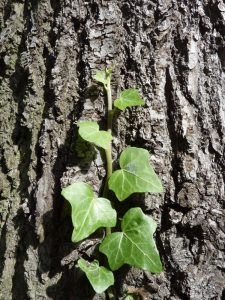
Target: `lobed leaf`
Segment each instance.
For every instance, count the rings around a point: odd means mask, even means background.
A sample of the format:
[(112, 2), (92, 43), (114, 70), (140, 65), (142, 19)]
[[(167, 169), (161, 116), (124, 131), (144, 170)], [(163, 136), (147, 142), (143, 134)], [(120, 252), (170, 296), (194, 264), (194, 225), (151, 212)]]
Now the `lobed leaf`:
[(119, 99), (116, 99), (114, 102), (114, 106), (115, 106), (121, 110), (123, 110), (128, 107), (135, 106), (145, 105), (145, 102), (141, 97), (138, 90), (136, 89), (134, 89), (130, 88), (132, 89), (127, 89), (121, 92)]
[(131, 208), (124, 216), (121, 224), (122, 232), (117, 232), (107, 235), (100, 246), (99, 250), (107, 256), (109, 265), (113, 271), (118, 269), (124, 264), (128, 264), (132, 266), (140, 268), (147, 271), (155, 273), (159, 273), (163, 270), (159, 255), (153, 237), (153, 235), (156, 229), (156, 222), (152, 218), (145, 215), (140, 208)]
[(72, 241), (77, 242), (82, 240), (87, 237), (101, 227), (114, 227), (116, 224), (116, 211), (112, 207), (110, 201), (104, 198), (95, 198), (92, 188), (88, 184), (81, 182), (75, 183), (63, 189), (61, 193), (64, 198), (69, 201), (72, 209), (72, 221), (74, 228), (72, 235)]
[(81, 258), (81, 259), (78, 260), (78, 265), (83, 272), (85, 272), (85, 273), (95, 292), (100, 293), (104, 292), (108, 287), (114, 284), (114, 277), (112, 272), (104, 267), (100, 267), (98, 261), (94, 259), (94, 262), (90, 263)]
[(98, 146), (102, 148), (107, 149), (110, 147), (110, 143), (112, 139), (112, 134), (106, 131), (99, 130), (99, 124), (98, 126), (97, 122), (91, 121), (80, 121), (79, 123), (78, 121), (79, 132), (80, 136), (85, 140)]
[(133, 147), (129, 147), (124, 150), (121, 155), (119, 160), (121, 169), (114, 172), (111, 176), (109, 180), (109, 189), (113, 190), (119, 200), (122, 201), (126, 199), (129, 196), (134, 193), (148, 192), (157, 193), (163, 192), (163, 187), (161, 181), (150, 164), (149, 161), (149, 154), (147, 150), (140, 148)]

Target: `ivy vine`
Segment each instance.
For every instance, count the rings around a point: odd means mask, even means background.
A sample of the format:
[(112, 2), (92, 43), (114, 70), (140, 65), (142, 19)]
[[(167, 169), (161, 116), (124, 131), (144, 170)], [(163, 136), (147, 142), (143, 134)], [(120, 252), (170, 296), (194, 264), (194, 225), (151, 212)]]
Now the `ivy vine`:
[(161, 181), (155, 172), (149, 161), (150, 156), (147, 150), (135, 147), (129, 147), (123, 150), (119, 158), (120, 169), (114, 171), (112, 165), (111, 143), (113, 138), (112, 133), (113, 118), (115, 109), (124, 110), (128, 107), (142, 105), (145, 103), (140, 95), (138, 90), (132, 88), (122, 91), (118, 99), (113, 102), (111, 92), (111, 83), (112, 67), (105, 70), (97, 71), (93, 79), (102, 84), (106, 93), (108, 102), (107, 108), (108, 112), (107, 123), (107, 131), (99, 130), (99, 126), (97, 122), (89, 121), (82, 121), (78, 122), (79, 134), (83, 139), (105, 150), (107, 166), (107, 176), (104, 191), (102, 197), (96, 197), (91, 186), (83, 182), (77, 182), (63, 189), (62, 194), (65, 199), (70, 201), (73, 227), (72, 242), (78, 242), (88, 237), (99, 228), (104, 227), (106, 234), (99, 247), (99, 251), (107, 257), (108, 261), (107, 265), (101, 267), (96, 259), (92, 262), (87, 261), (82, 258), (78, 259), (78, 266), (86, 275), (93, 288), (97, 293), (101, 293), (107, 290), (110, 299), (115, 299), (115, 295), (110, 287), (114, 284), (114, 278), (113, 271), (118, 270), (121, 266), (125, 264), (155, 273), (160, 273), (163, 269), (159, 254), (153, 237), (157, 226), (155, 221), (149, 216), (145, 215), (140, 207), (130, 208), (125, 214), (121, 222), (121, 231), (115, 232), (112, 228), (116, 226), (118, 221), (117, 214), (109, 198), (109, 190), (113, 191), (119, 201), (125, 201), (132, 193), (159, 193), (163, 192), (163, 187)]

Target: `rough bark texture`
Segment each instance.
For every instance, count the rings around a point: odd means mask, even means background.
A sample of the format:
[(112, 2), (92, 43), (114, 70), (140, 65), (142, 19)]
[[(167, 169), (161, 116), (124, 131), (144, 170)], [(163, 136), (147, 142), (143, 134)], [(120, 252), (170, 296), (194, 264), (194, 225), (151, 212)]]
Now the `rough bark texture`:
[(178, 0), (111, 0), (80, 1), (72, 0), (57, 1), (53, 0), (0, 0), (0, 33), (1, 127), (0, 180), (1, 190), (0, 213), (1, 222), (0, 259), (0, 300), (83, 299), (105, 299), (105, 295), (95, 295), (83, 276), (75, 266), (79, 255), (91, 256), (99, 240), (93, 238), (76, 245), (70, 242), (72, 228), (70, 218), (64, 211), (64, 202), (60, 195), (61, 187), (75, 181), (84, 180), (92, 184), (98, 194), (105, 176), (104, 155), (89, 145), (81, 141), (77, 135), (76, 121), (82, 119), (98, 120), (104, 128), (105, 115), (104, 94), (94, 86), (91, 78), (95, 69), (104, 68), (108, 62), (114, 65), (113, 89), (115, 97), (123, 87), (138, 87), (146, 100), (146, 105), (142, 108), (129, 109), (119, 115), (114, 124), (113, 154), (115, 159), (126, 145), (144, 147), (152, 153), (152, 161), (164, 184), (165, 191), (163, 195), (149, 195), (131, 198), (127, 206), (141, 205), (145, 212), (151, 214), (158, 222), (157, 242), (165, 270), (162, 274), (156, 275), (126, 267), (116, 273), (117, 279), (116, 288), (119, 300), (126, 289), (138, 291), (144, 299), (192, 299), (225, 299), (225, 269), (224, 240), (225, 236), (224, 199), (225, 164), (224, 160), (225, 94), (225, 6), (222, 0), (198, 0), (194, 1)]

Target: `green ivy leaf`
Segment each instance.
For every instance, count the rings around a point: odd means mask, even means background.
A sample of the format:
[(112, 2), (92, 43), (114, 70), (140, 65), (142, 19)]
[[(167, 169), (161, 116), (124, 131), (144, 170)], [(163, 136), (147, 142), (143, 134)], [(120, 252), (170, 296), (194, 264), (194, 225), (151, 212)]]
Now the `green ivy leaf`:
[(124, 264), (128, 264), (132, 266), (140, 268), (147, 271), (155, 273), (159, 273), (163, 270), (159, 255), (153, 237), (153, 235), (156, 229), (156, 222), (152, 218), (145, 215), (140, 208), (131, 208), (124, 216), (121, 224), (122, 232), (117, 232), (107, 235), (100, 246), (99, 250), (107, 256), (110, 268), (114, 271), (120, 268)]
[(83, 272), (85, 272), (86, 275), (88, 279), (96, 293), (101, 293), (105, 291), (108, 287), (114, 284), (114, 278), (113, 273), (104, 267), (100, 267), (98, 261), (94, 259), (94, 262), (90, 263), (81, 258), (81, 259), (78, 260), (78, 265)]
[(134, 89), (130, 88), (132, 89), (127, 89), (121, 92), (120, 97), (120, 98), (115, 100), (114, 102), (114, 106), (115, 106), (121, 110), (123, 110), (128, 107), (135, 106), (145, 105), (145, 102), (141, 97), (138, 90), (136, 89)]
[(91, 121), (79, 121), (77, 125), (79, 128), (79, 133), (81, 137), (85, 140), (98, 146), (102, 148), (107, 149), (110, 147), (110, 143), (112, 139), (112, 134), (106, 131), (99, 130), (99, 124), (98, 126), (97, 122)]
[(112, 68), (110, 67), (104, 70), (105, 71), (101, 70), (97, 70), (95, 76), (94, 74), (93, 79), (103, 84), (105, 87), (105, 89), (110, 82), (112, 72)]
[(124, 200), (129, 196), (134, 193), (148, 192), (157, 193), (163, 192), (163, 187), (161, 181), (150, 164), (149, 163), (149, 154), (147, 150), (140, 148), (130, 147), (125, 149), (122, 153), (120, 157), (120, 165), (121, 169), (114, 172), (111, 176), (109, 180), (109, 189), (113, 190), (120, 201)]
[(72, 241), (77, 242), (82, 240), (87, 237), (101, 227), (114, 227), (116, 224), (116, 211), (112, 207), (110, 201), (104, 198), (95, 198), (91, 186), (82, 182), (78, 182), (80, 183), (75, 183), (63, 189), (61, 193), (64, 198), (70, 202), (72, 209), (72, 221), (74, 228), (72, 235)]

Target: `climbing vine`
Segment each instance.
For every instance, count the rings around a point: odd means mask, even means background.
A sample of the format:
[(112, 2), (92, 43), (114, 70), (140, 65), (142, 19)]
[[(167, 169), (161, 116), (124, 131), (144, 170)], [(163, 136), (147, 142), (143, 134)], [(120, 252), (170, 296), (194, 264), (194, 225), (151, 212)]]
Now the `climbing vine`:
[(150, 217), (144, 214), (141, 208), (137, 207), (129, 209), (124, 215), (121, 222), (121, 231), (113, 231), (118, 222), (117, 212), (113, 207), (109, 194), (109, 190), (113, 191), (120, 202), (125, 201), (132, 193), (160, 193), (164, 191), (160, 180), (149, 161), (150, 156), (147, 150), (141, 148), (129, 147), (123, 150), (119, 159), (120, 169), (114, 171), (112, 165), (111, 143), (112, 141), (112, 127), (115, 109), (124, 110), (128, 107), (135, 106), (144, 105), (144, 101), (141, 97), (138, 90), (132, 88), (122, 91), (118, 99), (112, 102), (111, 87), (111, 83), (112, 67), (102, 71), (97, 71), (94, 78), (98, 83), (103, 85), (107, 98), (107, 131), (99, 130), (99, 126), (96, 122), (90, 121), (82, 121), (78, 122), (79, 134), (83, 139), (105, 150), (107, 173), (104, 190), (102, 197), (96, 197), (90, 185), (83, 182), (77, 182), (63, 189), (62, 194), (66, 200), (68, 200), (71, 206), (72, 221), (73, 225), (72, 242), (78, 242), (88, 237), (99, 228), (104, 227), (106, 234), (99, 247), (99, 251), (107, 257), (107, 264), (100, 267), (98, 259), (91, 262), (87, 261), (82, 258), (78, 259), (78, 266), (86, 275), (93, 288), (97, 293), (101, 293), (108, 289), (108, 294), (110, 299), (114, 299), (115, 295), (110, 288), (114, 283), (114, 278), (113, 271), (118, 270), (124, 263), (154, 273), (160, 273), (163, 269), (153, 236), (156, 229), (156, 222)]

